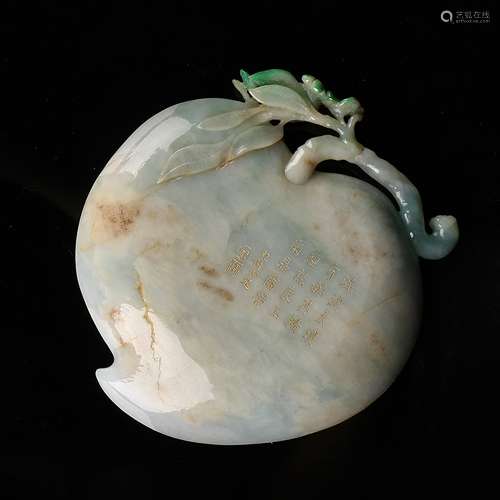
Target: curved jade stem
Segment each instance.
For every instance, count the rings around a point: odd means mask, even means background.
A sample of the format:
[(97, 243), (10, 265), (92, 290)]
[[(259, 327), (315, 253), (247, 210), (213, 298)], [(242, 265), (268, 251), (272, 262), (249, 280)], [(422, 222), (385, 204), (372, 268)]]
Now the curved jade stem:
[(364, 172), (384, 186), (394, 197), (399, 205), (401, 218), (405, 225), (409, 236), (419, 256), (428, 259), (439, 259), (449, 254), (457, 243), (459, 234), (457, 220), (452, 216), (437, 216), (431, 219), (429, 223), (432, 230), (432, 234), (426, 233), (421, 200), (418, 191), (412, 183), (391, 164), (377, 156), (373, 151), (351, 143), (346, 143), (333, 136), (326, 135), (310, 139), (294, 153), (285, 170), (285, 174), (288, 180), (297, 184), (305, 183), (313, 173), (316, 167), (320, 162), (328, 159), (348, 161), (359, 166)]

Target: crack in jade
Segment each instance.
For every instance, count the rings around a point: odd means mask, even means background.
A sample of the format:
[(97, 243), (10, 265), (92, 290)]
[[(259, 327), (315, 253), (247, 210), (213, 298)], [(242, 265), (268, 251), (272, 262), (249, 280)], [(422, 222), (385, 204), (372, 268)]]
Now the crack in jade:
[(157, 182), (172, 152), (170, 145), (192, 133), (194, 126), (207, 117), (241, 108), (244, 104), (222, 99), (204, 99), (173, 106), (148, 120), (119, 149), (97, 179), (83, 209), (78, 232), (76, 257), (78, 281), (92, 318), (115, 358), (111, 366), (97, 371), (98, 382), (110, 399), (129, 415), (154, 430), (184, 440), (216, 444), (243, 444), (277, 441), (302, 436), (335, 425), (363, 409), (384, 392), (401, 370), (414, 344), (420, 316), (420, 280), (416, 253), (397, 212), (385, 195), (367, 183), (342, 175), (315, 172), (305, 185), (289, 182), (284, 171), (292, 156), (283, 142), (250, 152), (227, 163), (225, 167), (163, 183)]

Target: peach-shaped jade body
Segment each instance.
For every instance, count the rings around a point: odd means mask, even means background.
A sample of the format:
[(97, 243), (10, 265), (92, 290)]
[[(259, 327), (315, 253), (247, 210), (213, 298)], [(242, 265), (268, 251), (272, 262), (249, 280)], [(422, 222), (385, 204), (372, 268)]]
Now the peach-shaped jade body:
[[(310, 141), (292, 156), (281, 140), (286, 112), (257, 93), (253, 101), (240, 84), (246, 102), (217, 99), (195, 100), (169, 108), (144, 123), (114, 155), (95, 182), (84, 207), (78, 231), (76, 261), (80, 287), (92, 317), (115, 359), (111, 366), (97, 371), (98, 383), (113, 402), (136, 420), (161, 433), (185, 440), (218, 444), (258, 443), (290, 439), (333, 426), (365, 408), (389, 387), (409, 356), (418, 328), (421, 300), (417, 250), (405, 222), (386, 195), (364, 181), (342, 175), (314, 172), (314, 166), (326, 156), (350, 161), (369, 171), (380, 159), (354, 141), (325, 135), (325, 144)], [(297, 93), (314, 115), (314, 100)], [(269, 125), (269, 113), (279, 114), (280, 126)], [(282, 86), (273, 83), (254, 87), (246, 81), (248, 90)], [(453, 227), (453, 220), (441, 217), (441, 227)]]

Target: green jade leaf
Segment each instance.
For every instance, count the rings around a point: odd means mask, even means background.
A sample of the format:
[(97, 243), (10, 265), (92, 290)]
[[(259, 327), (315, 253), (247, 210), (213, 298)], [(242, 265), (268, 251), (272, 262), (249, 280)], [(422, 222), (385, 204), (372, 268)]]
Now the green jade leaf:
[(302, 86), (290, 72), (279, 69), (272, 69), (263, 71), (250, 75), (245, 71), (241, 69), (240, 73), (243, 83), (248, 90), (267, 85), (279, 85), (290, 88), (307, 100), (307, 94)]

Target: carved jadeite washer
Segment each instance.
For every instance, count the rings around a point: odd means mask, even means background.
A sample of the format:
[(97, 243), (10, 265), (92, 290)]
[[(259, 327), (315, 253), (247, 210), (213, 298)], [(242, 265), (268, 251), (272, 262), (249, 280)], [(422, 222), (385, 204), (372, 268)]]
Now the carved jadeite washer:
[[(355, 141), (354, 126), (363, 113), (357, 99), (338, 100), (314, 78), (306, 75), (301, 83), (284, 70), (269, 70), (250, 76), (242, 71), (243, 82), (233, 82), (245, 100), (201, 99), (172, 106), (149, 119), (122, 145), (98, 177), (85, 204), (78, 229), (76, 259), (78, 279), (89, 312), (114, 356), (114, 364), (96, 372), (101, 388), (123, 411), (154, 430), (180, 439), (213, 444), (246, 444), (290, 439), (333, 426), (365, 408), (390, 386), (410, 354), (418, 329), (421, 304), (418, 257), (439, 258), (450, 252), (459, 237), (454, 217), (436, 217), (429, 222), (434, 233), (426, 234), (418, 191), (400, 172)], [(363, 181), (343, 175), (314, 172), (316, 165), (324, 159), (346, 160), (358, 166), (392, 192), (400, 208), (398, 213), (384, 193)], [(311, 139), (292, 156), (282, 140), (284, 123), (299, 120), (320, 124), (335, 134)]]

